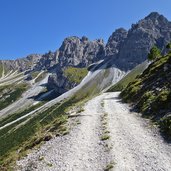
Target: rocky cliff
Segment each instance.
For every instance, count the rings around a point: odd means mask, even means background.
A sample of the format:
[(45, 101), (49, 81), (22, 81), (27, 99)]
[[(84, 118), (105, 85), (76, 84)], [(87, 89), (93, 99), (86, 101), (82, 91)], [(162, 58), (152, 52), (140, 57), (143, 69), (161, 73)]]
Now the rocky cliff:
[(26, 58), (22, 58), (14, 60), (0, 60), (0, 63), (4, 65), (4, 67), (6, 70), (6, 72), (13, 71), (17, 71), (15, 70), (21, 71), (32, 70), (39, 62), (42, 57), (42, 55), (36, 54), (30, 54), (32, 55), (28, 55)]
[(106, 56), (109, 56), (114, 57), (122, 50), (121, 48), (123, 43), (127, 37), (128, 32), (124, 28), (120, 28), (118, 29), (114, 32), (113, 33), (109, 38), (105, 48)]
[(132, 25), (132, 27), (128, 31), (123, 28), (117, 29), (109, 38), (107, 43), (105, 46), (102, 40), (97, 40), (93, 42), (88, 41), (88, 38), (84, 37), (81, 40), (77, 37), (72, 37), (65, 39), (58, 53), (59, 61), (62, 67), (68, 65), (82, 67), (86, 66), (101, 59), (113, 58), (113, 63), (119, 68), (125, 71), (131, 70), (132, 69), (139, 64), (143, 63), (147, 59), (147, 55), (151, 47), (155, 44), (161, 49), (164, 54), (165, 52), (164, 48), (167, 43), (171, 41), (171, 23), (163, 16), (155, 12), (154, 12), (149, 15), (143, 19)]
[[(118, 37), (122, 37), (122, 39), (116, 43), (120, 46), (116, 48), (120, 50), (119, 51), (115, 62), (118, 66), (124, 70), (128, 70), (133, 68), (147, 59), (147, 55), (152, 46), (155, 45), (159, 47), (162, 51), (164, 54), (164, 49), (166, 45), (171, 39), (171, 22), (170, 22), (163, 16), (155, 12), (154, 12), (149, 15), (135, 24), (133, 24), (130, 30), (129, 29), (127, 34), (126, 35), (126, 31), (122, 31), (123, 33), (119, 32), (123, 35)], [(111, 42), (110, 38), (108, 42)], [(111, 47), (113, 47), (117, 46), (115, 45)], [(123, 40), (124, 37), (124, 42)]]
[(82, 38), (74, 37), (72, 37), (66, 38), (57, 52), (58, 59), (59, 63), (62, 67), (68, 66), (85, 67), (86, 67), (92, 63), (95, 62), (99, 61), (99, 60), (104, 58), (105, 45), (102, 39), (98, 39), (93, 41), (88, 40), (88, 38), (84, 36)]
[[(68, 70), (68, 67), (79, 68), (83, 68), (83, 70), (80, 69), (78, 72), (82, 73), (82, 72), (86, 66), (87, 67), (91, 64), (100, 60), (104, 58), (105, 50), (104, 51), (105, 47), (103, 40), (101, 39), (90, 41), (87, 37), (83, 36), (82, 38), (74, 37), (70, 37), (65, 39), (60, 48), (55, 53), (55, 60), (56, 60), (54, 64), (56, 63), (55, 67), (52, 74), (49, 78), (48, 83), (49, 81), (49, 88), (55, 88), (58, 93), (63, 93), (74, 87), (79, 84), (81, 80), (81, 79), (77, 78), (80, 80), (79, 82), (69, 79), (69, 75), (77, 74), (75, 73), (71, 73), (67, 75), (65, 73), (66, 70), (72, 72), (72, 69)], [(80, 78), (83, 75), (79, 75)]]

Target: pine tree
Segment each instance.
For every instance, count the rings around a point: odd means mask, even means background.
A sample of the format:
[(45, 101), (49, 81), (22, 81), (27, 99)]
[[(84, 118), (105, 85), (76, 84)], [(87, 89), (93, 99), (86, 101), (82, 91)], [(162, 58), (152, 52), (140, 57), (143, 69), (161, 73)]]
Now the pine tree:
[(160, 57), (161, 57), (161, 53), (160, 49), (159, 49), (155, 46), (154, 45), (151, 49), (149, 54), (148, 55), (148, 60), (151, 61), (152, 61)]
[(169, 51), (171, 48), (171, 42), (167, 44), (166, 47)]

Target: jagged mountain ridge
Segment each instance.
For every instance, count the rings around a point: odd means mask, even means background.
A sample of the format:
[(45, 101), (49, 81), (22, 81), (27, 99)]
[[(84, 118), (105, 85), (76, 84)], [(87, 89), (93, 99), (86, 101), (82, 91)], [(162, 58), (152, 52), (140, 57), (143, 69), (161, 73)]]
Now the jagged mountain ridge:
[[(163, 16), (155, 12), (154, 12), (149, 15), (143, 19), (138, 22), (137, 24), (133, 24), (130, 30), (126, 31), (126, 30), (122, 28), (118, 29), (110, 36), (108, 41), (105, 46), (102, 40), (98, 40), (94, 42), (87, 43), (89, 44), (93, 44), (96, 48), (94, 48), (94, 55), (86, 55), (90, 52), (93, 54), (93, 49), (85, 53), (83, 53), (82, 47), (87, 47), (84, 45), (80, 48), (80, 42), (84, 44), (88, 39), (84, 37), (81, 40), (77, 37), (72, 37), (65, 40), (60, 49), (59, 58), (60, 66), (65, 67), (65, 65), (78, 66), (82, 67), (102, 59), (112, 58), (114, 60), (111, 63), (116, 65), (119, 69), (126, 71), (133, 69), (134, 67), (143, 62), (147, 59), (147, 55), (151, 47), (155, 44), (163, 51), (166, 45), (171, 39), (171, 23)], [(59, 73), (57, 69), (56, 75), (53, 75), (55, 82), (62, 76), (57, 73)], [(73, 48), (75, 44), (75, 49)], [(88, 57), (90, 58), (88, 61)], [(87, 60), (87, 62), (84, 61)], [(97, 45), (98, 42), (98, 47)]]
[(93, 41), (89, 41), (87, 37), (83, 36), (81, 39), (77, 37), (72, 37), (66, 38), (57, 52), (58, 60), (59, 64), (63, 67), (67, 66), (71, 66), (84, 67), (89, 65), (94, 62), (99, 61), (99, 60), (104, 58), (105, 45), (102, 39), (98, 39)]
[(69, 37), (64, 40), (61, 46), (57, 51), (53, 52), (49, 51), (49, 52), (42, 55), (38, 54), (35, 54), (29, 55), (25, 58), (18, 59), (14, 60), (0, 60), (0, 62), (5, 64), (8, 69), (15, 70), (24, 71), (29, 69), (32, 70), (36, 70), (49, 69), (55, 65), (58, 64), (62, 67), (70, 66), (81, 67), (86, 67), (92, 63), (104, 58), (105, 50), (105, 45), (102, 39), (98, 39), (93, 41), (88, 40), (88, 38), (84, 36), (81, 38), (79, 38), (75, 36), (71, 37)]
[[(22, 69), (22, 64), (28, 61), (33, 61), (37, 62), (41, 64), (50, 63), (50, 65), (47, 65), (46, 68), (51, 67), (55, 64), (60, 63), (62, 67), (68, 65), (84, 67), (90, 64), (106, 57), (115, 57), (122, 61), (121, 59), (125, 60), (130, 59), (134, 60), (135, 56), (138, 54), (140, 50), (145, 50), (141, 57), (136, 57), (140, 60), (135, 62), (141, 63), (146, 57), (145, 53), (150, 49), (152, 45), (156, 44), (161, 50), (164, 50), (165, 44), (169, 42), (171, 38), (171, 22), (167, 20), (164, 16), (157, 13), (157, 12), (153, 12), (135, 24), (132, 24), (132, 27), (128, 31), (123, 28), (116, 29), (109, 38), (106, 46), (103, 39), (99, 39), (91, 41), (86, 37), (84, 36), (81, 38), (74, 36), (66, 38), (63, 42), (61, 46), (56, 52), (52, 52), (41, 55), (33, 54), (21, 59), (7, 61), (10, 63), (18, 63), (18, 65), (11, 65), (17, 70), (19, 65)], [(128, 51), (136, 52), (136, 55), (132, 54), (128, 55)], [(36, 60), (37, 57), (40, 60)]]
[(109, 38), (108, 42), (107, 42), (105, 50), (106, 54), (106, 56), (112, 56), (110, 57), (116, 56), (121, 49), (119, 48), (121, 48), (121, 44), (124, 42), (127, 37), (128, 33), (128, 31), (123, 28), (118, 28), (120, 29), (116, 29)]
[(0, 60), (0, 63), (3, 64), (7, 71), (13, 70), (14, 71), (16, 70), (21, 71), (25, 71), (30, 69), (34, 69), (33, 68), (39, 61), (42, 57), (42, 55), (38, 54), (32, 54), (30, 55), (29, 55), (25, 58), (21, 58), (14, 60)]
[[(133, 24), (131, 28), (127, 33), (127, 37), (121, 40), (121, 43), (118, 49), (121, 49), (113, 56), (116, 56), (116, 61), (114, 62), (118, 65), (117, 66), (125, 70), (125, 69), (128, 70), (133, 68), (137, 65), (141, 63), (146, 60), (148, 52), (153, 45), (155, 45), (163, 51), (164, 54), (164, 49), (166, 45), (171, 39), (171, 22), (168, 21), (164, 16), (159, 14), (155, 12), (154, 12), (149, 15), (143, 19), (138, 22), (137, 24)], [(125, 31), (124, 30), (124, 35), (126, 35)], [(123, 33), (123, 30), (119, 31)]]

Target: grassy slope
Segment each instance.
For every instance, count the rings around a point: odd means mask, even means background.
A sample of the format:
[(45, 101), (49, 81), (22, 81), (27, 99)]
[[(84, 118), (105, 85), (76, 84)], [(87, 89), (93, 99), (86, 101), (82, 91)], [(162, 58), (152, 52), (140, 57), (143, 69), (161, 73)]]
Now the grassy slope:
[[(35, 83), (39, 82), (45, 78), (47, 74), (46, 72), (43, 72), (40, 74), (40, 71), (33, 71), (33, 72), (31, 72), (31, 77), (32, 77), (32, 79), (35, 79)], [(38, 77), (36, 78), (36, 77)], [(40, 74), (40, 75), (39, 74)], [(38, 75), (39, 75), (39, 76)]]
[(31, 72), (31, 75), (32, 79), (35, 79), (38, 75), (40, 72), (41, 71), (35, 71)]
[(74, 96), (75, 99), (79, 101), (80, 99), (85, 98), (89, 98), (95, 96), (101, 92), (104, 88), (108, 87), (111, 83), (112, 82), (106, 83), (105, 81), (107, 80), (105, 80), (110, 74), (109, 68), (107, 69), (106, 69), (97, 74), (95, 78), (92, 80), (91, 80), (87, 83), (79, 90), (77, 92)]
[(9, 123), (23, 116), (32, 111), (36, 109), (44, 104), (44, 102), (41, 102), (36, 105), (32, 106), (31, 106), (23, 110), (12, 114), (7, 116), (8, 117), (1, 118), (0, 121), (0, 127), (1, 127), (7, 124), (8, 123)]
[(171, 54), (167, 54), (169, 55), (164, 56), (150, 64), (148, 68), (144, 71), (142, 75), (138, 77), (132, 82), (122, 91), (121, 96), (125, 102), (129, 102), (133, 103), (138, 110), (139, 111), (143, 114), (143, 116), (151, 118), (153, 120), (159, 124), (162, 132), (166, 135), (171, 138), (171, 117), (169, 114), (171, 111), (171, 58)]
[(86, 76), (88, 72), (87, 68), (82, 68), (68, 67), (68, 68), (64, 70), (64, 75), (68, 78), (70, 82), (79, 84), (85, 76)]
[(1, 86), (0, 89), (0, 94), (1, 98), (0, 99), (0, 110), (2, 110), (3, 109), (9, 105), (14, 102), (21, 97), (22, 93), (27, 90), (28, 86), (27, 84), (21, 83), (23, 84), (19, 84), (11, 86), (12, 85), (5, 86)]
[(40, 74), (35, 80), (36, 83), (41, 81), (46, 77), (47, 73), (45, 72), (44, 72)]
[[(48, 139), (52, 138), (51, 132), (57, 135), (57, 133), (63, 133), (64, 130), (58, 129), (61, 125), (65, 123), (67, 120), (66, 110), (72, 105), (72, 103), (71, 99), (61, 104), (58, 104), (48, 109), (43, 112), (41, 112), (34, 117), (29, 120), (24, 124), (19, 124), (23, 122), (27, 119), (27, 118), (4, 129), (0, 130), (0, 147), (1, 145), (0, 152), (0, 169), (2, 170), (9, 169), (10, 165), (17, 159), (23, 155), (23, 153), (44, 141)], [(21, 152), (17, 153), (16, 152), (19, 148)], [(7, 120), (7, 118), (3, 121), (0, 122), (3, 123)], [(8, 118), (9, 121), (12, 118)]]
[[(24, 124), (22, 124), (27, 118), (4, 129), (0, 130), (0, 147), (1, 145), (0, 152), (0, 170), (2, 170), (9, 169), (15, 162), (18, 159), (29, 150), (45, 141), (53, 136), (66, 134), (67, 132), (67, 128), (65, 125), (67, 121), (68, 117), (67, 112), (71, 107), (76, 106), (80, 106), (86, 100), (87, 94), (83, 94), (83, 96), (80, 96), (80, 93), (74, 95), (74, 96), (68, 99), (60, 104), (57, 104), (44, 111), (39, 113)], [(15, 113), (15, 114), (7, 117), (0, 121), (0, 125), (3, 125), (13, 120), (17, 117), (25, 115), (27, 113), (33, 109), (31, 108), (19, 113)], [(19, 153), (15, 153), (17, 149), (21, 149)], [(3, 143), (6, 142), (8, 143)]]
[(2, 63), (0, 60), (0, 79), (2, 77), (3, 69), (3, 68), (4, 66), (4, 74), (6, 75), (9, 71), (8, 70), (6, 66), (4, 65), (3, 67), (3, 64)]
[(132, 81), (146, 69), (147, 63), (145, 62), (141, 64), (136, 67), (123, 78), (117, 83), (109, 88), (107, 91), (107, 92), (111, 92), (120, 91), (124, 89), (124, 87), (125, 89), (127, 85)]
[[(12, 85), (0, 86), (0, 110), (4, 109), (6, 107), (14, 102), (20, 98), (21, 96), (29, 87), (27, 83), (22, 83), (18, 84), (14, 84), (11, 86)], [(34, 81), (37, 82), (38, 82), (45, 78), (46, 74), (45, 72), (39, 75), (39, 76), (40, 77), (36, 78), (37, 76), (40, 73), (38, 72), (33, 72), (32, 75), (33, 78), (35, 78), (37, 79)], [(16, 78), (22, 76), (20, 75), (17, 76), (13, 78)]]

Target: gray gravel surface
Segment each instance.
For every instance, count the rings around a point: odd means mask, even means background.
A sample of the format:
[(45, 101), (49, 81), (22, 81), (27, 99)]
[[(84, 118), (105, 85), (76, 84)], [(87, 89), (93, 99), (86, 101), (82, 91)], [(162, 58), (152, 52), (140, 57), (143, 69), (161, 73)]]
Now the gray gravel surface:
[(152, 123), (148, 120), (142, 119), (138, 113), (130, 112), (130, 108), (125, 104), (121, 103), (120, 99), (118, 99), (118, 93), (106, 93), (105, 97), (104, 102), (105, 111), (109, 114), (109, 129), (111, 133), (111, 142), (113, 146), (112, 151), (113, 157), (116, 163), (115, 170), (124, 171), (133, 171), (131, 170), (140, 171), (171, 171), (171, 146), (163, 141), (156, 128), (152, 127)]
[[(115, 162), (113, 170), (120, 171), (171, 171), (171, 147), (169, 144), (165, 143), (158, 133), (157, 129), (152, 127), (149, 121), (145, 120), (138, 114), (130, 111), (128, 105), (121, 103), (117, 93), (105, 93), (92, 99), (84, 106), (85, 110), (81, 113), (80, 117), (81, 124), (74, 127), (68, 135), (61, 137), (56, 137), (40, 147), (41, 148), (32, 152), (28, 156), (17, 162), (18, 165), (22, 171), (26, 170), (30, 167), (32, 170), (53, 171), (102, 171), (111, 160)], [(107, 142), (112, 145), (111, 150), (106, 150), (104, 143), (100, 139), (102, 127), (101, 118), (105, 111), (108, 115), (107, 126), (110, 133), (110, 138)], [(104, 101), (104, 107), (100, 104)]]
[[(81, 124), (77, 125), (68, 135), (61, 137), (57, 137), (43, 145), (39, 150), (35, 151), (22, 160), (17, 162), (22, 168), (18, 170), (27, 170), (28, 168), (39, 171), (39, 170), (50, 171), (91, 171), (93, 170), (102, 171), (110, 161), (110, 156), (106, 150), (104, 144), (100, 141), (101, 129), (101, 116), (103, 112), (100, 102), (103, 100), (103, 95), (95, 98), (89, 101), (85, 106), (85, 111), (80, 114), (79, 118)], [(42, 156), (44, 160), (40, 161), (40, 159)]]

